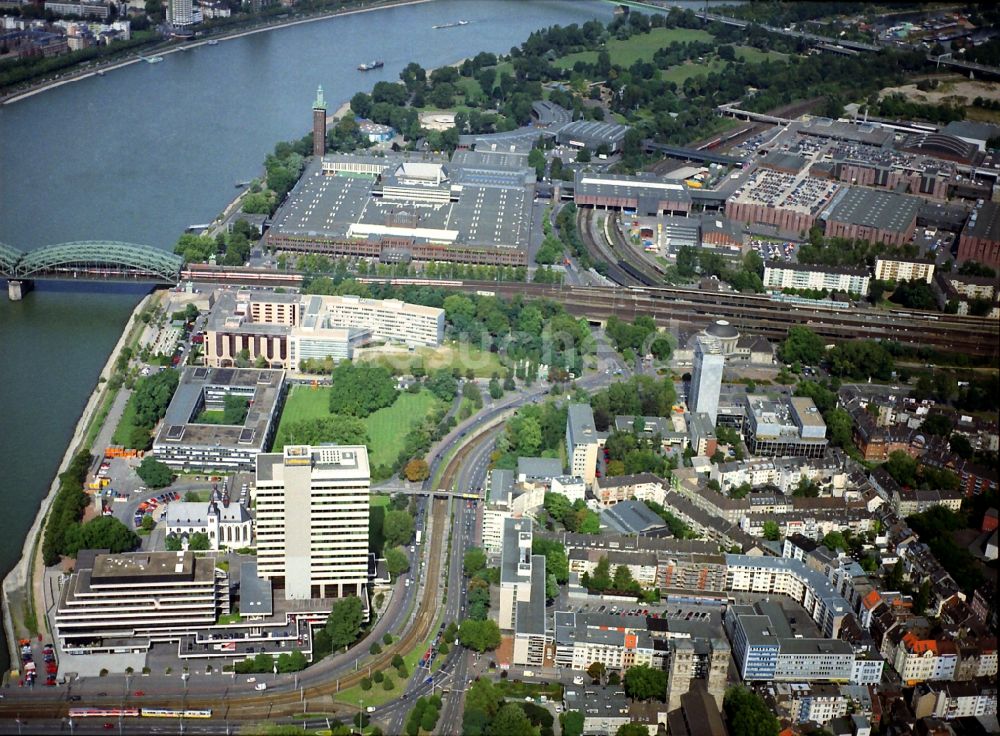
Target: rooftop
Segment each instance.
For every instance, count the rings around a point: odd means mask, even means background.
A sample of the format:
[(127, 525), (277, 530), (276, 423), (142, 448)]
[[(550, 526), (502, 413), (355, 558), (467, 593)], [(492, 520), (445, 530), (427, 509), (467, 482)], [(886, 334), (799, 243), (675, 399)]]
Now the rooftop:
[(963, 235), (987, 240), (1000, 243), (1000, 203), (989, 201), (983, 201), (973, 209)]
[(632, 500), (627, 500), (618, 503), (607, 509), (602, 510), (600, 515), (602, 526), (610, 527), (615, 532), (627, 534), (644, 534), (654, 531), (666, 533), (666, 525), (662, 518), (649, 509), (643, 502)]
[[(284, 370), (240, 368), (213, 368), (188, 366), (183, 369), (178, 386), (170, 402), (154, 443), (154, 452), (175, 445), (262, 451), (267, 440), (284, 384)], [(195, 421), (203, 409), (221, 410), (224, 396), (231, 394), (245, 397), (250, 403), (243, 423), (239, 425), (200, 423)]]
[(283, 482), (285, 467), (304, 466), (311, 466), (313, 479), (319, 481), (369, 482), (370, 473), (367, 449), (364, 445), (329, 445), (312, 446), (304, 445), (286, 445), (281, 453), (262, 453), (257, 456), (257, 482)]
[(518, 457), (518, 476), (525, 476), (526, 479), (547, 479), (563, 475), (563, 466), (561, 460), (557, 458), (527, 457)]
[(860, 187), (849, 187), (840, 192), (824, 212), (824, 217), (829, 220), (884, 230), (903, 231), (915, 223), (921, 200), (917, 197)]

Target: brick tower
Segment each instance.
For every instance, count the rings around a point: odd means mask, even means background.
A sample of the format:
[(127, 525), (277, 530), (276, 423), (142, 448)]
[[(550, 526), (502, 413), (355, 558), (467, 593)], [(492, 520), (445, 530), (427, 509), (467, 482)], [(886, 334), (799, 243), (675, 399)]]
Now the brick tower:
[(319, 86), (313, 108), (313, 155), (321, 157), (325, 154), (326, 136), (326, 108), (322, 86)]

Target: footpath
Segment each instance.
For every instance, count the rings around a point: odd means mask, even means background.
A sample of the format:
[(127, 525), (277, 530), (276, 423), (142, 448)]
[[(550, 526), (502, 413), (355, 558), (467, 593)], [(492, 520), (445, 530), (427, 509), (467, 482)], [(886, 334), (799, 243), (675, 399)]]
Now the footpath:
[[(143, 298), (135, 308), (99, 376), (97, 384), (82, 412), (47, 495), (42, 501), (33, 523), (26, 536), (19, 561), (3, 580), (3, 623), (11, 660), (11, 667), (16, 667), (20, 660), (18, 640), (38, 636), (51, 641), (46, 612), (44, 589), (44, 565), (42, 561), (41, 542), (45, 519), (59, 488), (58, 478), (68, 467), (75, 454), (83, 449), (90, 426), (97, 416), (110, 390), (108, 384), (116, 362), (124, 347), (134, 338), (136, 329), (140, 326), (139, 316), (146, 308), (160, 301), (161, 293), (155, 292)], [(11, 673), (7, 672), (3, 674), (5, 681)], [(36, 630), (28, 631), (29, 625)]]

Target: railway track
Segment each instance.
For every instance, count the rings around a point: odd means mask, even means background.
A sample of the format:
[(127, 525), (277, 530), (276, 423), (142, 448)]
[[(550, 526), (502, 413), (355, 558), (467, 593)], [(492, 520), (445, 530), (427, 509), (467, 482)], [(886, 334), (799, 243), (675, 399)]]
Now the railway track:
[[(242, 694), (221, 699), (218, 695), (202, 696), (193, 693), (184, 697), (163, 697), (147, 694), (135, 705), (145, 707), (212, 709), (214, 717), (224, 717), (230, 720), (256, 720), (295, 715), (302, 712), (303, 700), (313, 703), (312, 708), (328, 709), (326, 702), (320, 705), (317, 701), (359, 684), (367, 675), (369, 663), (373, 672), (390, 667), (394, 654), (404, 656), (430, 636), (440, 609), (438, 583), (442, 575), (442, 551), (446, 543), (449, 524), (447, 499), (434, 498), (430, 518), (432, 526), (428, 533), (430, 548), (424, 589), (409, 626), (402, 636), (365, 664), (365, 669), (350, 673), (338, 678), (319, 670), (306, 670), (298, 676), (301, 682), (318, 679), (316, 684), (303, 684), (302, 690), (286, 690), (279, 686), (262, 694)], [(28, 701), (11, 698), (0, 701), (0, 718), (58, 718), (67, 716), (69, 704), (64, 701)], [(455, 483), (460, 469), (471, 451), (490, 438), (490, 432), (486, 431), (466, 443), (449, 461), (441, 477), (440, 488), (451, 488)], [(120, 697), (87, 698), (90, 702), (76, 704), (115, 707), (122, 703)], [(338, 703), (337, 710), (356, 711), (356, 707)]]

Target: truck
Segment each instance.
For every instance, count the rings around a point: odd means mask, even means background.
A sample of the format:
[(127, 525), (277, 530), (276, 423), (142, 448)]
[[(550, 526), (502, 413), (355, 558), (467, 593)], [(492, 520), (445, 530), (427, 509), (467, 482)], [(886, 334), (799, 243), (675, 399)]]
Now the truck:
[(417, 545), (421, 544), (422, 534), (422, 530), (416, 530), (415, 541)]

